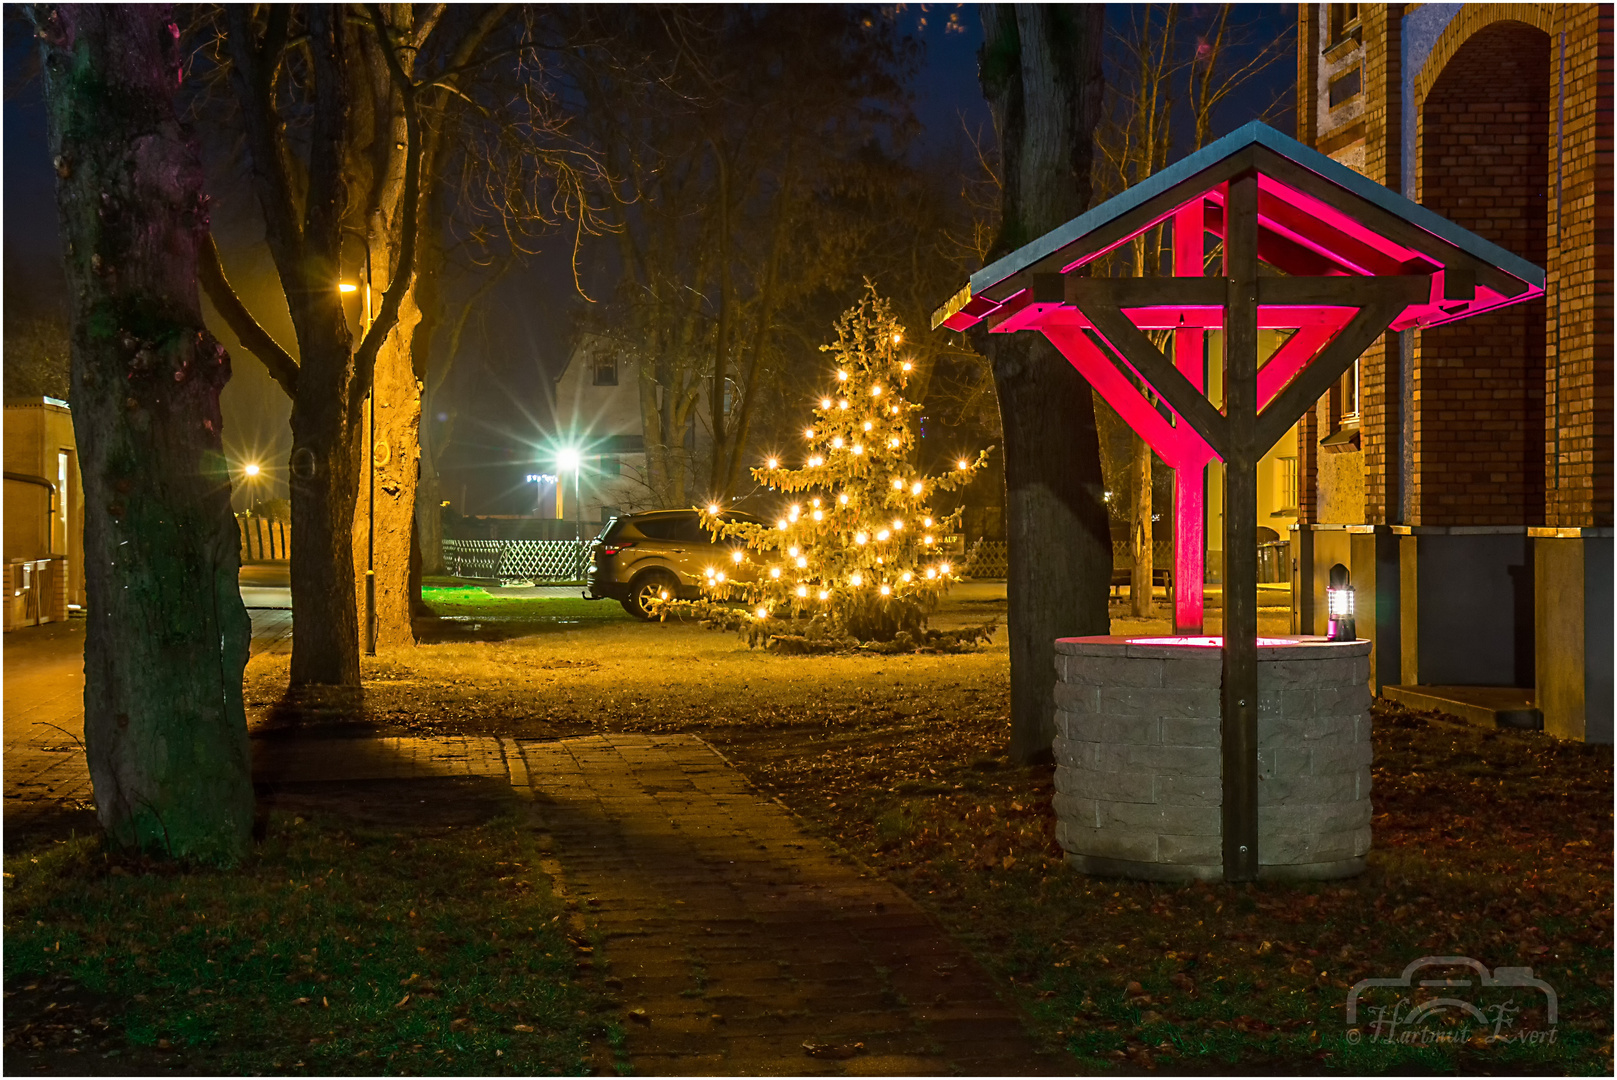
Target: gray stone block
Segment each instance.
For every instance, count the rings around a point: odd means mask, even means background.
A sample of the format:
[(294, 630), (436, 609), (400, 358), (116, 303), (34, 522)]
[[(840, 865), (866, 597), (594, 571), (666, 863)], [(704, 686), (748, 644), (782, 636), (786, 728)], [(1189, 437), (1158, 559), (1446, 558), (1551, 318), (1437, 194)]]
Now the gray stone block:
[(1151, 698), (1143, 700), (1142, 709), (1155, 716), (1194, 719), (1218, 718), (1221, 712), (1220, 694), (1217, 690), (1201, 689), (1164, 688)]
[(1058, 821), (1057, 837), (1063, 848), (1070, 852), (1107, 858), (1133, 860), (1143, 862), (1157, 862), (1159, 858), (1158, 834), (1150, 830), (1128, 829), (1120, 827), (1098, 828), (1087, 828)]
[(1222, 841), (1220, 832), (1216, 829), (1212, 834), (1186, 835), (1164, 834), (1158, 837), (1160, 861), (1192, 865), (1222, 865)]
[(1054, 698), (1057, 709), (1074, 714), (1093, 714), (1099, 710), (1099, 686), (1076, 684), (1057, 681), (1054, 690)]
[(1176, 775), (1169, 773), (1157, 773), (1155, 777), (1155, 801), (1164, 804), (1200, 807), (1205, 812), (1211, 811), (1217, 817), (1217, 808), (1222, 805), (1222, 790), (1221, 777), (1193, 777)]
[(1368, 767), (1363, 767), (1355, 771), (1354, 776), (1355, 781), (1354, 796), (1356, 800), (1369, 800), (1372, 788), (1372, 770)]
[(1153, 802), (1155, 795), (1153, 774), (1143, 770), (1120, 770), (1116, 771), (1077, 769), (1069, 769), (1065, 793), (1076, 796), (1125, 802)]
[(1367, 713), (1374, 702), (1368, 686), (1362, 683), (1352, 685), (1323, 687), (1315, 691), (1316, 701), (1316, 713), (1352, 719)]
[(1372, 829), (1368, 824), (1354, 831), (1353, 856), (1357, 857), (1365, 855), (1370, 849), (1372, 845)]
[(1260, 778), (1259, 791), (1259, 805), (1276, 805), (1288, 803), (1349, 803), (1355, 799), (1355, 778), (1349, 774), (1335, 774), (1324, 776), (1311, 775), (1266, 779)]
[(1294, 832), (1305, 835), (1338, 830), (1350, 830), (1368, 825), (1370, 820), (1370, 804), (1366, 801), (1323, 804), (1295, 803), (1259, 805), (1260, 830), (1267, 828), (1280, 832)]
[(1164, 745), (1194, 746), (1216, 748), (1220, 746), (1220, 720), (1215, 716), (1211, 718), (1202, 717), (1192, 718), (1163, 716), (1160, 725), (1160, 739)]
[(1222, 661), (1218, 659), (1175, 659), (1170, 661), (1164, 671), (1164, 686), (1185, 689), (1204, 689), (1214, 691), (1215, 697), (1222, 685)]
[(1058, 707), (1054, 715), (1055, 725), (1059, 736), (1074, 741), (1097, 742), (1101, 740), (1103, 719), (1100, 714), (1092, 712), (1080, 713), (1067, 712)]
[(1342, 773), (1350, 775), (1359, 768), (1370, 764), (1371, 749), (1368, 744), (1358, 743), (1320, 744), (1313, 747), (1310, 751), (1312, 761), (1311, 768), (1314, 775), (1324, 775)]
[(1357, 740), (1357, 724), (1354, 716), (1334, 715), (1322, 712), (1308, 720), (1304, 727), (1304, 737), (1311, 745), (1318, 746), (1327, 745), (1342, 746), (1354, 744)]
[(1052, 751), (1058, 764), (1088, 769), (1098, 768), (1098, 757), (1100, 746), (1098, 742), (1066, 738), (1058, 735), (1052, 745)]
[(1191, 835), (1207, 835), (1219, 831), (1219, 819), (1217, 815), (1209, 814), (1204, 807), (1177, 805), (1111, 802), (1097, 802), (1102, 828), (1117, 826), (1138, 829), (1150, 829), (1160, 834)]
[(1161, 686), (1164, 661), (1156, 659), (1132, 659), (1125, 657), (1066, 656), (1062, 658), (1062, 681), (1070, 685), (1108, 687), (1137, 687), (1148, 688)]
[(1292, 689), (1312, 690), (1321, 683), (1321, 667), (1330, 661), (1306, 660), (1284, 660), (1258, 665), (1259, 693), (1267, 690), (1276, 691)]
[(1310, 761), (1311, 751), (1303, 747), (1286, 745), (1264, 748), (1260, 744), (1258, 755), (1258, 766), (1260, 779), (1267, 779), (1298, 777), (1311, 775)]
[(1364, 853), (1357, 848), (1358, 829), (1323, 831), (1308, 837), (1310, 853), (1314, 861), (1331, 861), (1350, 858)]
[(1305, 743), (1311, 718), (1303, 716), (1285, 715), (1271, 715), (1267, 717), (1260, 715), (1258, 725), (1258, 744), (1260, 751), (1283, 747), (1296, 748)]
[(1218, 749), (1207, 747), (1175, 746), (1159, 746), (1155, 747), (1129, 747), (1126, 762), (1129, 767), (1154, 772), (1175, 773), (1185, 776), (1219, 777), (1221, 770), (1221, 753)]
[(1285, 864), (1313, 861), (1307, 836), (1300, 832), (1278, 829), (1263, 829), (1260, 825), (1259, 844), (1259, 864)]
[(1160, 742), (1159, 722), (1155, 717), (1143, 716), (1122, 716), (1108, 715), (1102, 719), (1100, 743), (1114, 745), (1154, 745)]
[(1087, 827), (1099, 827), (1101, 823), (1097, 808), (1097, 800), (1090, 798), (1084, 798), (1062, 793), (1058, 791), (1053, 798), (1053, 807), (1057, 816), (1060, 820)]

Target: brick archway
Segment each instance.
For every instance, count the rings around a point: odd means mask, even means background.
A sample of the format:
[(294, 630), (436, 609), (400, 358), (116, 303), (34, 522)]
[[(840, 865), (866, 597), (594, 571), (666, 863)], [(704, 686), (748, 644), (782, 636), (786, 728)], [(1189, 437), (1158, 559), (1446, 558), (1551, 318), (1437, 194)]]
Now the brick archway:
[[(1546, 305), (1539, 299), (1505, 311), (1418, 333), (1414, 369), (1415, 408), (1412, 421), (1416, 458), (1412, 493), (1417, 523), (1428, 525), (1540, 525), (1545, 518), (1545, 461)], [(1547, 262), (1552, 122), (1552, 36), (1521, 20), (1494, 18), (1464, 37), (1439, 69), (1428, 66), (1422, 80), (1433, 73), (1418, 104), (1417, 198), (1423, 205), (1538, 266)]]

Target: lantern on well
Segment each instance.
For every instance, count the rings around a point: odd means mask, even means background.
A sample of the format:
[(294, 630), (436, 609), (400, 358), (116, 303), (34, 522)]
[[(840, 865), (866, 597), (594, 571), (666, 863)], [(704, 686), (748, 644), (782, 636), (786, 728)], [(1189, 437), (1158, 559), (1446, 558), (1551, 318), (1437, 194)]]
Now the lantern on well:
[(1354, 608), (1354, 591), (1349, 583), (1349, 572), (1343, 564), (1337, 563), (1329, 570), (1329, 584), (1326, 591), (1328, 624), (1327, 629), (1327, 640), (1335, 642), (1356, 640), (1356, 632)]

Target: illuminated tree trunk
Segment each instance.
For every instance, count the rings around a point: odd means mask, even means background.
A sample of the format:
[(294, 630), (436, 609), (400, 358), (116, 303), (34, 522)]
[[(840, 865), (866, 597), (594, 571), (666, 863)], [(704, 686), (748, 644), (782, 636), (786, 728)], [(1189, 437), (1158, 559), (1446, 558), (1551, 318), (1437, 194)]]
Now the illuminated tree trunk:
[(85, 649), (85, 744), (99, 819), (115, 844), (218, 864), (235, 863), (249, 847), (254, 801), (241, 689), (251, 629), (238, 590), (238, 545), (222, 448), (219, 395), (231, 372), (226, 351), (205, 331), (197, 290), (197, 257), (209, 227), (197, 148), (176, 117), (172, 99), (182, 68), (177, 29), (167, 6), (40, 6), (29, 9), (43, 47), (48, 123), (72, 317), (73, 419), (85, 490), (85, 562), (89, 613)]
[[(1107, 634), (1111, 555), (1092, 389), (1052, 345), (1038, 334), (993, 335), (982, 332), (973, 339), (992, 364), (1005, 442), (1012, 726), (1010, 753), (1020, 763), (1049, 759), (1054, 731), (1054, 641), (1057, 637)], [(1100, 54), (1104, 9), (1100, 6), (987, 5), (983, 9), (985, 36), (979, 75), (999, 133), (1003, 174), (1000, 234), (986, 261), (990, 262), (1086, 210), (1089, 200), (1094, 131), (1099, 119), (1102, 88)]]

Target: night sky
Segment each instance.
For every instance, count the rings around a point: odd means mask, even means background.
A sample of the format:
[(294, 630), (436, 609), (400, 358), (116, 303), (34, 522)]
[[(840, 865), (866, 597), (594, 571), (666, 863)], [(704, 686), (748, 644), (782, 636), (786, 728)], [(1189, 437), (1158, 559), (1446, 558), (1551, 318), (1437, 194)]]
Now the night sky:
[[(463, 414), (454, 456), (462, 466), (446, 485), (445, 497), (461, 502), (461, 482), (468, 483), (469, 510), (501, 510), (494, 503), (526, 473), (524, 444), (539, 444), (550, 420), (549, 383), (565, 362), (574, 311), (585, 302), (571, 286), (568, 239), (558, 237), (554, 250), (505, 282), (490, 298), (483, 331), (469, 331), (454, 386)], [(62, 279), (51, 170), (47, 159), (40, 80), (28, 77), (31, 38), (14, 5), (5, 6), (4, 189), (5, 269), (60, 289)], [(908, 5), (897, 16), (925, 46), (925, 58), (914, 85), (914, 109), (924, 128), (916, 152), (952, 145), (964, 127), (991, 135), (991, 121), (976, 79), (976, 53), (981, 41), (980, 17), (974, 5)], [(278, 294), (255, 206), (245, 185), (209, 174), (214, 230), (234, 283), (260, 319), (286, 345), (294, 341), (283, 304), (263, 301)], [(262, 460), (277, 474), (290, 451), (289, 403), (250, 353), (233, 347), (233, 377), (224, 394), (225, 446), (233, 460)], [(1222, 110), (1215, 136), (1251, 119), (1295, 80), (1288, 56)], [(1260, 19), (1262, 32), (1277, 36), (1294, 32), (1295, 6), (1243, 8), (1243, 17)], [(1110, 5), (1109, 23), (1127, 21), (1127, 8)], [(947, 32), (948, 14), (958, 9), (961, 32)], [(209, 317), (227, 347), (235, 338)], [(1279, 122), (1289, 130), (1289, 114)]]

